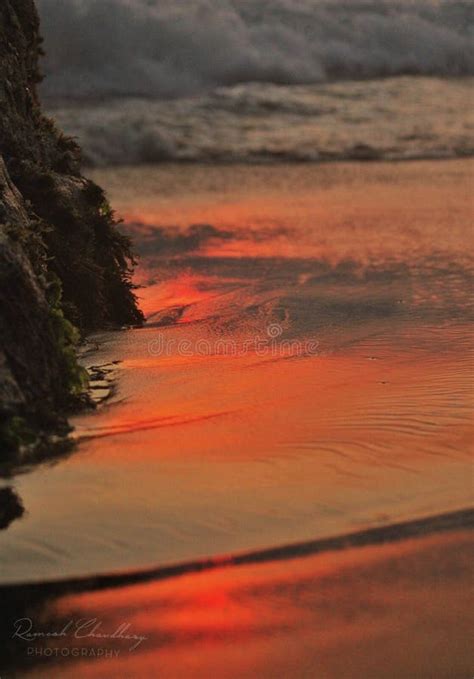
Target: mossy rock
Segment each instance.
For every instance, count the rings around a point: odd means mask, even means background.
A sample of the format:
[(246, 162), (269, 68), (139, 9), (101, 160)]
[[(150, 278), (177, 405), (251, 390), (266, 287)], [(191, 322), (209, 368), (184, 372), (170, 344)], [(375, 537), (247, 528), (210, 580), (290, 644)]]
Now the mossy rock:
[(87, 385), (87, 374), (77, 363), (76, 348), (81, 336), (93, 329), (141, 324), (144, 318), (137, 306), (132, 281), (133, 256), (129, 240), (118, 231), (115, 216), (100, 187), (83, 177), (80, 170), (80, 150), (75, 141), (62, 134), (53, 121), (43, 115), (35, 88), (41, 78), (38, 65), (41, 46), (38, 17), (33, 0), (2, 0), (0, 7), (0, 376), (0, 461), (44, 440), (45, 432), (64, 431), (64, 415), (80, 402)]

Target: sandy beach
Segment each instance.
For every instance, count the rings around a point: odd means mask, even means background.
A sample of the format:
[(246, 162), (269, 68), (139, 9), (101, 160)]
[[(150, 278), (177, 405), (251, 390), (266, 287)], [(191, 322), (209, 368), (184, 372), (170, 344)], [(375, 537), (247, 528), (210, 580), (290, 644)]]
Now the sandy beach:
[(471, 433), (471, 258), (464, 245), (471, 218), (472, 160), (435, 163), (254, 167), (186, 167), (120, 170), (97, 174), (134, 235), (142, 257), (137, 274), (141, 302), (148, 319), (144, 329), (99, 335), (82, 360), (87, 367), (107, 365), (112, 395), (98, 411), (75, 419), (78, 453), (61, 463), (19, 477), (15, 486), (28, 514), (4, 535), (3, 582), (47, 580), (150, 566), (322, 537), (466, 507), (472, 500)]
[[(17, 638), (13, 642), (16, 661), (26, 677), (108, 677), (127, 676), (205, 679), (213, 674), (226, 679), (241, 677), (343, 679), (375, 679), (379, 677), (421, 679), (434, 675), (439, 679), (470, 678), (474, 659), (471, 642), (474, 621), (466, 593), (472, 585), (473, 535), (460, 529), (443, 534), (425, 535), (392, 544), (382, 544), (257, 565), (223, 568), (136, 586), (52, 598), (49, 604), (26, 608), (27, 621), (34, 620), (34, 631), (67, 631), (59, 638), (30, 642)], [(25, 620), (14, 629), (25, 629)]]
[(473, 679), (474, 673), (472, 592), (474, 507), (473, 440), (474, 218), (474, 3), (469, 0), (1, 0), (0, 13), (0, 679)]
[[(25, 606), (21, 590), (5, 588), (12, 617), (19, 609), (37, 625), (55, 629), (68, 619), (101, 619), (105, 630), (128, 624), (146, 638), (134, 651), (86, 638), (84, 659), (69, 654), (68, 638), (38, 644), (57, 654), (48, 657), (15, 641), (4, 653), (5, 667), (12, 657), (25, 668), (25, 676), (112, 677), (286, 677), (327, 679), (393, 677), (469, 677), (472, 672), (467, 591), (472, 581), (468, 527), (458, 525), (438, 534), (428, 526), (419, 536), (316, 554), (224, 568), (132, 585), (88, 591), (87, 580), (78, 594), (68, 593), (68, 580), (160, 569), (210, 559), (229, 567), (236, 554), (319, 540), (461, 510), (472, 504), (471, 292), (473, 267), (465, 242), (472, 217), (472, 161), (270, 166), (178, 166), (97, 171), (94, 177), (104, 185), (142, 255), (136, 277), (147, 326), (93, 336), (82, 356), (84, 366), (100, 371), (96, 391), (106, 397), (96, 412), (74, 418), (77, 453), (53, 466), (40, 467), (14, 481), (27, 513), (5, 532), (1, 584), (38, 583), (37, 604)], [(120, 650), (120, 658), (86, 654), (97, 647)], [(67, 582), (56, 593), (43, 583)]]

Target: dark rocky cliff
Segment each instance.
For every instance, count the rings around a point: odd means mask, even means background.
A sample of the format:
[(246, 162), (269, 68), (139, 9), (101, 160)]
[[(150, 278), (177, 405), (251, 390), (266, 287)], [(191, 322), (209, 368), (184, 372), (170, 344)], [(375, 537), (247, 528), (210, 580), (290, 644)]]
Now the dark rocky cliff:
[(38, 18), (33, 0), (3, 0), (0, 4), (0, 465), (9, 459), (17, 459), (28, 443), (42, 439), (42, 433), (62, 427), (65, 414), (77, 400), (84, 387), (84, 376), (76, 361), (75, 348), (79, 334), (101, 327), (141, 324), (142, 316), (137, 307), (130, 279), (133, 261), (128, 240), (117, 231), (113, 214), (100, 188), (82, 176), (80, 169), (80, 151), (75, 142), (62, 134), (51, 120), (42, 114), (36, 91), (40, 79), (38, 64), (41, 47)]

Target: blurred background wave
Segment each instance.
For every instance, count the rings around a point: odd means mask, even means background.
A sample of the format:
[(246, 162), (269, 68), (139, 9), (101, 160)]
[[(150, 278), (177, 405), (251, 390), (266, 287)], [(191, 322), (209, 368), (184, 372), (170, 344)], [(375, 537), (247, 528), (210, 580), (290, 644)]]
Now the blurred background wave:
[[(469, 1), (389, 0), (344, 1), (338, 0), (164, 0), (39, 0), (47, 53), (44, 63), (43, 97), (67, 130), (81, 138), (87, 162), (98, 165), (176, 160), (315, 160), (353, 157), (426, 157), (471, 154), (472, 120), (459, 121), (462, 109), (471, 104), (472, 83), (465, 80), (474, 75), (474, 3)], [(452, 89), (445, 91), (439, 82), (432, 88), (423, 77), (450, 83)], [(403, 78), (397, 90), (384, 81)], [(328, 129), (323, 115), (330, 115), (334, 124)], [(407, 125), (406, 117), (414, 119), (418, 127)]]

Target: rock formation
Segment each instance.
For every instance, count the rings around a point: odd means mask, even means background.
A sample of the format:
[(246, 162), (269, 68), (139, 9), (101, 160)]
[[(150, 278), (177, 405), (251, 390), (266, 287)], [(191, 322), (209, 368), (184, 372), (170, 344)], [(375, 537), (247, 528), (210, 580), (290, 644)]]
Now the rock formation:
[(48, 445), (50, 432), (65, 429), (65, 415), (77, 403), (85, 383), (84, 371), (77, 365), (75, 348), (80, 334), (99, 328), (141, 324), (143, 317), (137, 307), (131, 280), (132, 255), (129, 242), (117, 229), (113, 214), (100, 187), (82, 176), (80, 169), (80, 150), (75, 142), (61, 133), (52, 121), (43, 115), (36, 90), (40, 77), (38, 65), (41, 48), (38, 17), (33, 0), (3, 0), (0, 4), (0, 465), (12, 460), (18, 461), (25, 450)]

